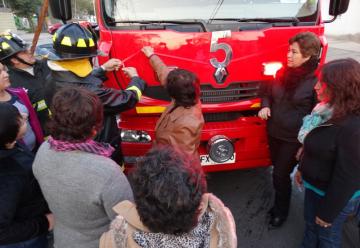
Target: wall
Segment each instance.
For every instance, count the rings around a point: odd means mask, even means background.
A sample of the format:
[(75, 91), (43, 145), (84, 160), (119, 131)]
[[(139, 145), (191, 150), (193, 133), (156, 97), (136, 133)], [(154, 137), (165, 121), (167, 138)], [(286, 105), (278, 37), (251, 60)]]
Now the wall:
[(16, 31), (16, 28), (13, 15), (12, 13), (5, 11), (0, 11), (0, 33), (10, 29), (10, 30), (15, 31)]
[[(360, 0), (350, 0), (348, 11), (342, 15), (337, 17), (337, 19), (332, 23), (327, 23), (326, 26), (325, 31), (327, 35), (351, 35), (360, 34)], [(326, 19), (330, 19), (332, 17), (327, 16), (328, 10), (328, 5), (330, 0), (323, 0), (322, 5), (322, 12), (326, 14), (324, 15)]]

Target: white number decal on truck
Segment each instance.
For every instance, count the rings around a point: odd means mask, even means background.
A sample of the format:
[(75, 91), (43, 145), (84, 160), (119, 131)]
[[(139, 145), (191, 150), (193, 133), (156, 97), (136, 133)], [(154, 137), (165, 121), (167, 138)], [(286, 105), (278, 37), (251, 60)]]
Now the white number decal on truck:
[(220, 62), (215, 58), (211, 58), (210, 60), (210, 64), (215, 68), (216, 68), (214, 75), (214, 77), (217, 83), (220, 84), (224, 83), (225, 80), (228, 75), (228, 71), (227, 71), (226, 67), (230, 62), (232, 58), (232, 53), (233, 55), (232, 49), (230, 45), (225, 43), (218, 43), (218, 39), (221, 38), (231, 37), (231, 33), (230, 29), (225, 31), (220, 31), (212, 32), (210, 51), (211, 52), (215, 52), (219, 50), (223, 50), (225, 52), (225, 56), (224, 60)]

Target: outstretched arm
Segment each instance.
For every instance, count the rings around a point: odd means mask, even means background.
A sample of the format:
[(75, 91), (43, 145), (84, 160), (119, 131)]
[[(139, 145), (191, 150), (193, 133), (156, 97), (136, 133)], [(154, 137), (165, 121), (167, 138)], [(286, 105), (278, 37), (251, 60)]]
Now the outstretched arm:
[(148, 46), (146, 46), (142, 48), (142, 52), (144, 53), (147, 58), (148, 56), (151, 65), (154, 70), (155, 71), (162, 86), (164, 86), (166, 85), (167, 77), (170, 71), (171, 71), (166, 65), (160, 58), (160, 57), (155, 54), (153, 48)]

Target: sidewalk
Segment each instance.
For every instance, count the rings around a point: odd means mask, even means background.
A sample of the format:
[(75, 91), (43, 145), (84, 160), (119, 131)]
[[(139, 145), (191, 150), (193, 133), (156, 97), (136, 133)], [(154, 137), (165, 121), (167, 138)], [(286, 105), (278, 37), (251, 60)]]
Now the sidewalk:
[(345, 58), (351, 58), (355, 59), (360, 62), (360, 40), (357, 42), (344, 39), (344, 36), (337, 37), (331, 36), (328, 39), (329, 47), (326, 59), (326, 61), (329, 61), (334, 59)]

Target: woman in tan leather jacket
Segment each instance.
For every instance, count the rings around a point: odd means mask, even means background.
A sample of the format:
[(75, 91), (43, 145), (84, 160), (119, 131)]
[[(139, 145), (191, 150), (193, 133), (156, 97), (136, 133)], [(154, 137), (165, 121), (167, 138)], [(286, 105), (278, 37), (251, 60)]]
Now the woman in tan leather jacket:
[(142, 50), (144, 54), (148, 57), (151, 65), (158, 77), (161, 85), (165, 87), (172, 100), (171, 104), (164, 111), (156, 124), (155, 133), (155, 144), (166, 144), (177, 147), (188, 154), (198, 156), (197, 150), (199, 146), (200, 142), (201, 133), (204, 123), (199, 97), (200, 93), (199, 81), (196, 75), (189, 71), (181, 69), (169, 69), (158, 56), (154, 54), (153, 48), (149, 47), (144, 47)]

